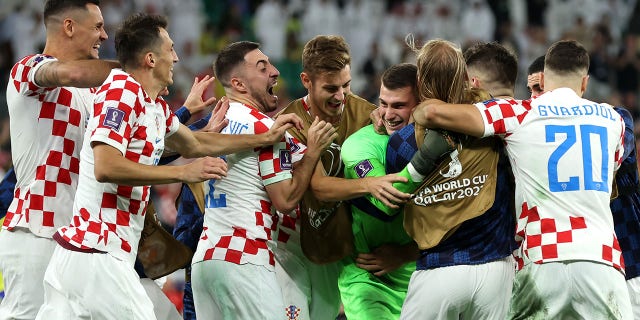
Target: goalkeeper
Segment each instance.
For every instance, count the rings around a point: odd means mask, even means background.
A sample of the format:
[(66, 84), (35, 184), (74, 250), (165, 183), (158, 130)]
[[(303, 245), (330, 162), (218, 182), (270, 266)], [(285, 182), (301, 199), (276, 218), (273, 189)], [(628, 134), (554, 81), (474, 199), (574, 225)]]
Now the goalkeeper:
[[(347, 257), (338, 280), (339, 287), (346, 317), (350, 320), (357, 319), (398, 319), (411, 275), (416, 267), (415, 261), (418, 257), (418, 248), (414, 241), (403, 229), (403, 218), (398, 209), (391, 209), (372, 196), (351, 200), (353, 220), (352, 224), (356, 257)], [(404, 63), (390, 67), (383, 73), (380, 94), (380, 105), (378, 110), (386, 131), (391, 134), (409, 124), (410, 116), (418, 102), (416, 82), (417, 69), (415, 65)], [(349, 137), (344, 143), (341, 156), (345, 166), (345, 177), (353, 179), (386, 175), (385, 164), (388, 135), (377, 134), (373, 124), (361, 129)], [(428, 131), (422, 148), (411, 158), (411, 162), (399, 174), (410, 180), (406, 183), (395, 183), (394, 187), (403, 192), (411, 193), (421, 184), (423, 180), (455, 147), (452, 141), (436, 131)]]

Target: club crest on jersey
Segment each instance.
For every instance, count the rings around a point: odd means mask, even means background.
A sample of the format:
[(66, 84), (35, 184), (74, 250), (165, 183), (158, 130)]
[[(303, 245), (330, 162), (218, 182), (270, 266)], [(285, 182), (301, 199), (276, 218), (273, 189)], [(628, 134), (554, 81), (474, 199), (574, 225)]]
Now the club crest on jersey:
[(119, 131), (125, 114), (124, 111), (120, 110), (116, 108), (108, 108), (104, 119), (102, 124), (106, 127), (109, 127), (116, 131)]
[(358, 177), (363, 178), (373, 169), (373, 166), (369, 160), (364, 160), (357, 164), (354, 168)]
[(294, 305), (289, 305), (291, 306), (286, 307), (287, 320), (296, 320), (299, 318), (300, 308), (299, 308)]
[(280, 168), (286, 170), (290, 170), (292, 169), (292, 165), (291, 154), (290, 150), (279, 150), (279, 154)]

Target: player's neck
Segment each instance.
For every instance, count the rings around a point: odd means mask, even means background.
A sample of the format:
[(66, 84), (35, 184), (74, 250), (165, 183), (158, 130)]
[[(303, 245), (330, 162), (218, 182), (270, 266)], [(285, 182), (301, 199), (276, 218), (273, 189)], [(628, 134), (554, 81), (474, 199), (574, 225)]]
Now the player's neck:
[(231, 91), (227, 93), (227, 97), (228, 97), (230, 102), (237, 102), (251, 107), (263, 113), (267, 113), (266, 112), (260, 103), (256, 103), (258, 102), (250, 96), (248, 95), (239, 94)]

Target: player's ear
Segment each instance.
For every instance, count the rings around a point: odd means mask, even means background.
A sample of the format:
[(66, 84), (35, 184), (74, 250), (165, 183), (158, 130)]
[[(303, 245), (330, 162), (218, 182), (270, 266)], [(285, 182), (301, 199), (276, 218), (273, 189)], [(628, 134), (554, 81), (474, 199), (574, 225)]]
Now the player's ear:
[(589, 80), (589, 75), (586, 75), (582, 77), (581, 90), (582, 93), (584, 94), (586, 92)]
[(302, 72), (300, 75), (301, 82), (306, 89), (309, 90), (311, 87), (311, 78), (306, 72)]
[(235, 90), (239, 92), (245, 93), (247, 90), (245, 85), (243, 81), (240, 79), (236, 77), (232, 77), (230, 81), (231, 87)]

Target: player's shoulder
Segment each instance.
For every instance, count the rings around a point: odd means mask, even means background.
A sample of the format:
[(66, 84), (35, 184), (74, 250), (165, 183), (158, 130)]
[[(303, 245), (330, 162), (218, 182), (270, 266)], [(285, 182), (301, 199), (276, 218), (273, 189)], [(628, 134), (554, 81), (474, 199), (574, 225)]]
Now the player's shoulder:
[[(370, 112), (378, 107), (377, 106), (363, 98), (355, 94), (349, 94), (345, 99), (345, 109), (348, 109), (360, 112), (361, 111), (366, 111)], [(368, 112), (367, 115), (368, 117)]]
[(56, 61), (58, 60), (54, 57), (49, 55), (43, 54), (32, 54), (24, 57), (17, 61), (13, 68), (15, 68), (20, 66), (35, 67), (41, 64), (43, 64), (49, 62)]
[(345, 100), (343, 113), (341, 123), (350, 123), (354, 125), (358, 128), (363, 127), (371, 122), (370, 113), (377, 108), (374, 104), (358, 96), (353, 94), (349, 94)]
[(302, 98), (301, 98), (293, 100), (287, 106), (277, 113), (276, 118), (278, 115), (285, 114), (293, 113), (299, 115), (307, 111), (304, 107)]

